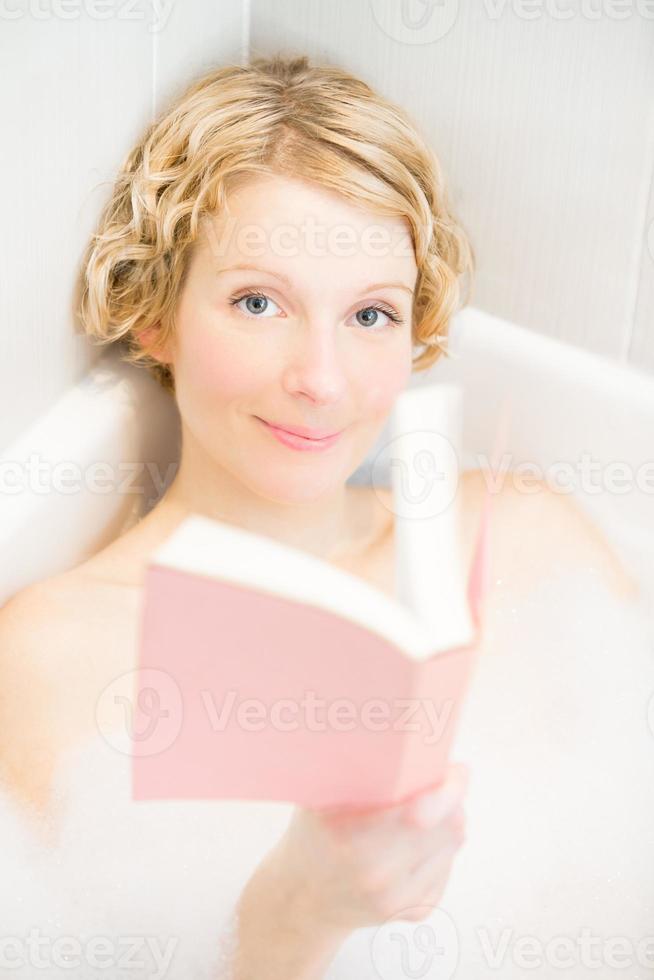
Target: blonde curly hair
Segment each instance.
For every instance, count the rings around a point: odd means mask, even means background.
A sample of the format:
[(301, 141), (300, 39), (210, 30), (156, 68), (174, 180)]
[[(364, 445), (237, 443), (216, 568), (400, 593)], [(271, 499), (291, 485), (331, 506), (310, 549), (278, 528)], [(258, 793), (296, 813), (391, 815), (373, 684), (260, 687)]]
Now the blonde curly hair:
[[(151, 355), (174, 334), (176, 305), (203, 218), (223, 212), (230, 189), (250, 176), (276, 174), (309, 179), (377, 213), (406, 218), (409, 224), (418, 271), (413, 304), (412, 340), (423, 349), (413, 361), (413, 370), (425, 370), (444, 352), (451, 317), (457, 310), (461, 296), (460, 277), (468, 277), (467, 303), (475, 260), (468, 238), (451, 213), (440, 163), (405, 112), (373, 91), (365, 82), (339, 67), (310, 65), (307, 57), (274, 56), (210, 70), (194, 80), (146, 130), (121, 164), (111, 195), (84, 253), (76, 289), (75, 311), (85, 334), (101, 345), (120, 342), (127, 362), (141, 364), (173, 395), (175, 388), (171, 368)], [(149, 329), (150, 340), (139, 339)]]

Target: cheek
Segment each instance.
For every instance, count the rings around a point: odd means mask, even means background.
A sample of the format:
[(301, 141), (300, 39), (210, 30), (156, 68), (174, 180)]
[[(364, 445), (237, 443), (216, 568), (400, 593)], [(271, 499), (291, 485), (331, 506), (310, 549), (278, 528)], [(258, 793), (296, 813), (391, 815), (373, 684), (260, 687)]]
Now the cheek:
[(363, 394), (368, 411), (374, 414), (385, 414), (391, 409), (397, 397), (407, 386), (411, 373), (411, 363), (400, 355), (377, 364), (373, 374), (367, 380)]
[(226, 402), (236, 398), (245, 397), (259, 389), (265, 380), (265, 362), (259, 364), (250, 344), (243, 344), (241, 339), (204, 331), (196, 331), (187, 336), (182, 353), (183, 371), (193, 391), (193, 397), (212, 402)]

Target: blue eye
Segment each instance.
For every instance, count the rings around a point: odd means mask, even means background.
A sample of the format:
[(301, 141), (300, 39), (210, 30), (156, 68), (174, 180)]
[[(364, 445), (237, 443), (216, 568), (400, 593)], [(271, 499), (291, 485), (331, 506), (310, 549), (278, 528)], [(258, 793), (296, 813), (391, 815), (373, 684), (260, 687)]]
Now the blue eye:
[(258, 291), (250, 291), (238, 297), (232, 297), (229, 301), (231, 306), (236, 306), (244, 300), (254, 300), (249, 309), (249, 314), (254, 318), (261, 318), (268, 308), (269, 302), (276, 306), (272, 300), (263, 293)]
[[(372, 323), (358, 323), (369, 332), (380, 332), (404, 323), (404, 318), (391, 308), (384, 304), (380, 303), (360, 308), (355, 315), (375, 313), (375, 317)], [(237, 307), (243, 300), (247, 300), (248, 312), (242, 310), (243, 314), (251, 318), (264, 318), (269, 309), (269, 304), (277, 305), (264, 293), (255, 289), (249, 289), (248, 291), (237, 296), (233, 296), (228, 300), (231, 306)], [(387, 317), (388, 322), (378, 325), (379, 313)], [(274, 317), (274, 310), (267, 314)]]
[[(367, 314), (373, 312), (376, 314), (382, 313), (394, 326), (403, 322), (403, 318), (398, 315), (389, 309), (381, 306), (373, 305), (361, 309), (357, 312), (357, 316), (363, 313)], [(377, 314), (373, 324), (363, 324), (374, 330), (381, 330), (389, 326), (391, 323), (382, 324), (380, 327), (377, 322), (379, 319)]]

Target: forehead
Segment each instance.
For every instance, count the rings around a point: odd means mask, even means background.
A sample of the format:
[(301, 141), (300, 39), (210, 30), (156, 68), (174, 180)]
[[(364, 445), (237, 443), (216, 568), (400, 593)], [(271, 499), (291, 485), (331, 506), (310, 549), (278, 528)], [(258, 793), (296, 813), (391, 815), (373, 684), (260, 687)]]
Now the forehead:
[(413, 289), (417, 271), (409, 224), (405, 218), (380, 214), (359, 206), (332, 190), (302, 179), (273, 175), (250, 179), (228, 194), (226, 213), (206, 218), (203, 227), (203, 245), (214, 269), (243, 264), (261, 266), (292, 278), (307, 273), (320, 278), (315, 284), (333, 288), (372, 281), (401, 280)]

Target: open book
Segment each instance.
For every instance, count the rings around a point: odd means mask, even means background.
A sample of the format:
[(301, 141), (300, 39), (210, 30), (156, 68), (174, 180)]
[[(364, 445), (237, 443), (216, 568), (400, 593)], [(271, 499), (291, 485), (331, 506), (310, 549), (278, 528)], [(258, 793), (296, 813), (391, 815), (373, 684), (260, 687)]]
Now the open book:
[(396, 404), (390, 449), (395, 527), (396, 599), (358, 577), (302, 551), (226, 523), (198, 515), (189, 515), (152, 556), (146, 574), (141, 620), (132, 767), (132, 791), (134, 800), (200, 798), (279, 800), (313, 807), (390, 805), (441, 781), (479, 643), (481, 603), (488, 557), (489, 494), (486, 498), (470, 569), (462, 569), (456, 490), (461, 420), (460, 390), (452, 386), (425, 385), (404, 391)]

